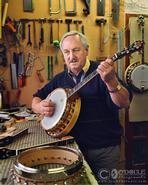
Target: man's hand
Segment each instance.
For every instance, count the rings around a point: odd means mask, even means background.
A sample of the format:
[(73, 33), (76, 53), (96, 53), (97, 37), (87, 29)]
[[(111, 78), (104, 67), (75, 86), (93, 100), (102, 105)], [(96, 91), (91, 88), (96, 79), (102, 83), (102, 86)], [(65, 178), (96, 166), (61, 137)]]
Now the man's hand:
[(44, 115), (45, 116), (51, 117), (54, 113), (55, 109), (55, 104), (50, 100), (43, 100), (39, 103), (40, 109), (40, 114)]
[[(125, 88), (119, 83), (117, 78), (116, 75), (114, 66), (114, 62), (110, 59), (109, 58), (102, 62), (101, 62), (97, 69), (97, 71), (100, 75), (101, 79), (103, 80), (107, 87), (111, 97), (112, 101), (118, 106), (122, 108), (128, 108), (130, 104), (129, 95), (129, 93), (126, 88)], [(117, 90), (115, 92), (115, 89), (117, 89), (118, 85), (120, 85), (120, 90)]]
[(107, 84), (111, 83), (115, 81), (116, 81), (116, 76), (115, 72), (114, 63), (111, 59), (107, 58), (105, 61), (101, 62), (97, 69), (97, 71), (100, 75), (101, 79)]

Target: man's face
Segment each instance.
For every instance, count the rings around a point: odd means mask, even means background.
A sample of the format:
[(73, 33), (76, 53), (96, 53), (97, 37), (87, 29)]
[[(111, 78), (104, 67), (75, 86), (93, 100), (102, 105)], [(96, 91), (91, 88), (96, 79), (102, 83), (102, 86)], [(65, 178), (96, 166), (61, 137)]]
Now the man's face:
[(88, 55), (88, 49), (84, 48), (82, 44), (78, 35), (72, 35), (74, 36), (69, 36), (64, 39), (62, 45), (62, 50), (65, 62), (69, 70), (76, 74), (79, 73), (85, 64), (86, 60), (86, 58)]

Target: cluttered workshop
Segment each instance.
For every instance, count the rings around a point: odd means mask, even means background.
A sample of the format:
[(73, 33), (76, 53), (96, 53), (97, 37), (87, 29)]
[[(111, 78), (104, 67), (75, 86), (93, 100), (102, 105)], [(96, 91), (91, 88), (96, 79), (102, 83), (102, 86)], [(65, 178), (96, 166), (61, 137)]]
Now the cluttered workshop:
[[(126, 185), (132, 185), (148, 184), (148, 58), (147, 48), (148, 44), (148, 4), (147, 0), (30, 0), (0, 0), (0, 184), (27, 185), (95, 185), (99, 184)], [(77, 77), (82, 73), (77, 83)]]

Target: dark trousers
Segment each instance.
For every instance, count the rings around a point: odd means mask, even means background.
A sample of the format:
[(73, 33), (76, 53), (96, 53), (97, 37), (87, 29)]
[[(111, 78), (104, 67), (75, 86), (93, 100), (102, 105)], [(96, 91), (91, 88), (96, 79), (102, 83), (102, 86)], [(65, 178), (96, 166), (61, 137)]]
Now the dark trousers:
[(119, 161), (120, 153), (120, 151), (119, 146), (110, 146), (112, 147), (108, 147), (99, 149), (83, 150), (82, 152), (86, 161), (87, 161), (91, 169), (99, 183), (100, 184), (104, 184), (106, 185), (111, 184), (115, 184), (116, 177), (114, 175), (114, 170), (117, 170), (117, 166)]

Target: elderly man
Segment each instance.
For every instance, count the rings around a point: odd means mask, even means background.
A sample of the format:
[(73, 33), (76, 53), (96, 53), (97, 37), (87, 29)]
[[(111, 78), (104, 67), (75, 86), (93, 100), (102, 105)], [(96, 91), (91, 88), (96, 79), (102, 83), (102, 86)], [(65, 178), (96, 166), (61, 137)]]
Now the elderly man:
[[(58, 87), (63, 88), (73, 88), (76, 84), (80, 82), (91, 73), (96, 70), (98, 74), (82, 88), (79, 91), (79, 95), (81, 99), (81, 108), (79, 116), (74, 126), (71, 130), (69, 134), (74, 137), (82, 152), (85, 158), (89, 164), (97, 179), (103, 182), (105, 179), (101, 179), (100, 173), (101, 169), (111, 170), (117, 167), (120, 153), (119, 148), (121, 139), (122, 131), (119, 120), (119, 108), (128, 108), (130, 104), (131, 96), (130, 92), (123, 82), (119, 80), (115, 72), (114, 63), (111, 59), (107, 58), (105, 61), (98, 63), (99, 62), (90, 61), (88, 58), (89, 46), (86, 37), (81, 33), (76, 31), (66, 32), (62, 38), (60, 44), (60, 48), (63, 54), (65, 62), (67, 69), (62, 72), (58, 74), (48, 83), (42, 88), (37, 91), (34, 95), (32, 102), (32, 107), (33, 111), (49, 117), (53, 115), (56, 107), (55, 103), (51, 101), (44, 101), (48, 94)], [(113, 180), (106, 178), (109, 180)]]

